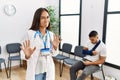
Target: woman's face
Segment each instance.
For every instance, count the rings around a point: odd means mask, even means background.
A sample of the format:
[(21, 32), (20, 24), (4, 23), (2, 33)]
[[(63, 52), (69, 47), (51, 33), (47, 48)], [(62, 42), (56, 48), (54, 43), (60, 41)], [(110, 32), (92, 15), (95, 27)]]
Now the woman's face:
[(49, 12), (43, 11), (40, 18), (40, 27), (47, 28), (49, 24), (50, 20), (50, 17), (48, 13)]

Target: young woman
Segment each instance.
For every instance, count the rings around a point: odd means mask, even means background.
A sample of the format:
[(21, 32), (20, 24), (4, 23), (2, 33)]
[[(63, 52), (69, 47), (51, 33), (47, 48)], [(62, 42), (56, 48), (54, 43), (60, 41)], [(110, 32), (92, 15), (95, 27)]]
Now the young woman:
[(54, 63), (52, 57), (55, 53), (55, 51), (56, 51), (58, 47), (60, 42), (59, 37), (54, 34), (50, 31), (49, 32), (50, 26), (50, 16), (47, 9), (43, 8), (38, 8), (40, 9), (37, 9), (34, 15), (33, 22), (31, 27), (29, 31), (28, 29), (27, 36), (27, 38), (21, 47), (22, 51), (21, 49), (21, 57), (22, 59), (26, 59), (27, 61), (27, 67), (26, 76), (26, 80), (55, 80), (55, 70)]

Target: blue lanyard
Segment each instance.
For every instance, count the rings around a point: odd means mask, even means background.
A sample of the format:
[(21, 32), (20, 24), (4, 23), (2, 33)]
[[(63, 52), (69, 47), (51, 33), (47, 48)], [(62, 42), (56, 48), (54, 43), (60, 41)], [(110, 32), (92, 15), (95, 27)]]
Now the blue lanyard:
[[(47, 40), (48, 34), (50, 38), (51, 39), (49, 31), (47, 29), (46, 32), (47, 34), (45, 38), (45, 42), (43, 39), (41, 32), (39, 30), (37, 31), (36, 32), (34, 36), (35, 39), (36, 37), (36, 35), (39, 34), (39, 36), (42, 40), (44, 45), (44, 48), (46, 48)], [(52, 44), (50, 39), (50, 50), (52, 48)]]
[(44, 45), (44, 48), (46, 48), (47, 40), (48, 31), (46, 30), (47, 35), (45, 35), (45, 40), (44, 40), (42, 35), (40, 31), (39, 32), (39, 36), (42, 40)]

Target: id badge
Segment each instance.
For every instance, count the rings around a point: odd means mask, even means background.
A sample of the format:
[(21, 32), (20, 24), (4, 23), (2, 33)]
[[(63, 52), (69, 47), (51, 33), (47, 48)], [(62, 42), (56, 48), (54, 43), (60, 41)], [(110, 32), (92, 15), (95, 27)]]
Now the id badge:
[(42, 55), (46, 55), (50, 54), (50, 49), (48, 48), (44, 48), (40, 50), (41, 54)]

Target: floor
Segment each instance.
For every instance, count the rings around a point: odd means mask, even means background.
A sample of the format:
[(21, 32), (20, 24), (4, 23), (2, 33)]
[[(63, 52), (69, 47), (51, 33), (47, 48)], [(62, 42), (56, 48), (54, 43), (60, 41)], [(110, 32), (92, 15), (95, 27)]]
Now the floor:
[[(14, 67), (13, 66), (12, 71), (11, 75), (12, 73), (11, 78), (9, 78), (7, 79), (6, 75), (5, 70), (2, 70), (2, 72), (0, 72), (0, 80), (25, 80), (25, 73), (26, 73), (24, 68), (22, 66), (21, 68), (17, 66), (18, 67)], [(59, 66), (58, 62), (55, 61), (56, 75), (55, 80), (70, 80), (69, 71), (69, 67), (68, 66), (64, 66), (63, 76), (61, 78), (59, 75)], [(86, 80), (90, 80), (90, 77), (87, 77)], [(95, 78), (94, 78), (94, 80), (100, 80)], [(80, 74), (79, 73), (79, 75), (80, 75)]]

